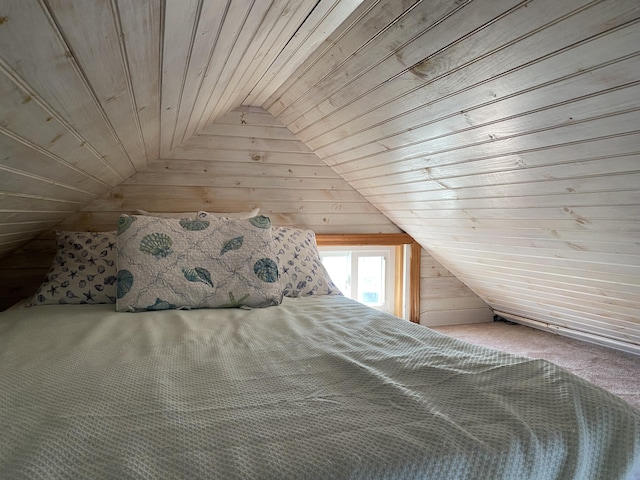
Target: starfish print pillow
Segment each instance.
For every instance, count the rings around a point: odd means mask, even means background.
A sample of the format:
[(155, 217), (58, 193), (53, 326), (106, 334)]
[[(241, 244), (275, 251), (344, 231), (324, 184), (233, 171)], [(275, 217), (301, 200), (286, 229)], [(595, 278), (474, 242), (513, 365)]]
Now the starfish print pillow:
[(28, 303), (29, 306), (52, 304), (95, 304), (116, 303), (116, 237), (115, 232), (80, 232), (56, 231), (57, 249), (51, 267), (38, 290)]

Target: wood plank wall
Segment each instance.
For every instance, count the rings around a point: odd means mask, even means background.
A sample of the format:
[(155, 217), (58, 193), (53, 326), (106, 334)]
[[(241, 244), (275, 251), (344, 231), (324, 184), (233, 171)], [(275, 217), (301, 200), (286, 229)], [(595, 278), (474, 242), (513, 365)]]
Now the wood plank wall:
[(368, 0), (330, 37), (325, 49), (316, 51), (263, 105), (354, 187), (497, 310), (640, 347), (640, 2), (624, 0), (576, 0), (414, 1)]
[(242, 107), (228, 114), (142, 171), (137, 173), (88, 205), (83, 211), (68, 217), (59, 227), (66, 229), (89, 227), (109, 229), (121, 212), (140, 209), (151, 212), (247, 211), (257, 207), (272, 218), (273, 224), (298, 226), (312, 229), (319, 233), (395, 233), (401, 230), (375, 208), (268, 112), (258, 107)]
[[(258, 107), (242, 107), (231, 112), (181, 147), (174, 149), (169, 158), (160, 159), (88, 205), (83, 211), (70, 215), (54, 228), (62, 230), (85, 230), (102, 231), (113, 230), (119, 213), (141, 210), (152, 212), (247, 211), (259, 206), (261, 212), (270, 216), (274, 224), (309, 228), (319, 233), (397, 233), (401, 231), (312, 152), (271, 114)], [(6, 306), (34, 292), (46, 272), (54, 251), (53, 230), (48, 230), (0, 264), (0, 299)], [(478, 298), (423, 251), (423, 262), (427, 261), (423, 280), (427, 286), (421, 293), (422, 304), (421, 321), (436, 324), (430, 310), (441, 312), (454, 308), (478, 307), (476, 320), (487, 320), (489, 309)]]
[(479, 323), (493, 321), (493, 311), (487, 304), (424, 249), (422, 249), (421, 262), (420, 301), (420, 324), (429, 326)]
[(134, 2), (88, 2), (81, 0), (28, 1), (1, 2), (0, 11), (0, 152), (0, 256), (7, 254), (37, 234), (106, 192), (158, 156), (159, 143), (160, 37), (160, 1)]

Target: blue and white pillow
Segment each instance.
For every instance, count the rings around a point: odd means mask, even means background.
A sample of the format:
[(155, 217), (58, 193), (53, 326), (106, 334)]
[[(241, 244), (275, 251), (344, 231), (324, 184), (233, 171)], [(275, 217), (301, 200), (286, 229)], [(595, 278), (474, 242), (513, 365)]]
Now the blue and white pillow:
[(122, 215), (119, 220), (117, 239), (117, 275), (116, 310), (121, 311), (160, 310), (178, 308), (199, 308), (264, 307), (281, 303), (282, 298), (270, 221), (268, 217), (260, 216), (247, 219), (227, 220), (212, 218), (182, 219), (168, 219), (150, 216)]
[(205, 218), (209, 216), (214, 217), (219, 220), (223, 220), (244, 219), (250, 218), (258, 216), (259, 212), (259, 208), (256, 207), (250, 211), (242, 212), (215, 212), (199, 211), (197, 215), (198, 218)]
[(242, 212), (204, 212), (202, 211), (194, 213), (188, 212), (150, 212), (139, 209), (135, 211), (135, 214), (147, 216), (152, 216), (164, 218), (176, 218), (180, 219), (185, 218), (192, 218), (198, 216), (210, 215), (214, 216), (218, 219), (248, 219), (259, 215), (259, 208), (252, 209), (254, 210)]
[(276, 257), (279, 267), (280, 281), (284, 296), (295, 297), (315, 295), (343, 295), (331, 280), (329, 275), (321, 260), (318, 252), (315, 234), (312, 230), (308, 230), (285, 227), (273, 227)]
[(49, 271), (38, 290), (28, 303), (28, 306), (51, 304), (94, 304), (115, 303), (116, 297), (116, 237), (115, 232), (78, 232), (56, 231), (57, 250)]

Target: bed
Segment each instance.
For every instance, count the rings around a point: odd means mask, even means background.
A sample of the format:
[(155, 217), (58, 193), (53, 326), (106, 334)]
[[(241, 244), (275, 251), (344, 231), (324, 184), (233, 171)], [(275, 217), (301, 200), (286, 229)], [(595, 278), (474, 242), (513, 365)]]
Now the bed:
[[(113, 284), (112, 236), (61, 236), (53, 268), (32, 301), (38, 306), (16, 308), (0, 314), (0, 478), (5, 479), (393, 479), (640, 479), (640, 412), (617, 397), (545, 361), (526, 358), (468, 344), (350, 300), (308, 276), (290, 277), (297, 267), (284, 268), (279, 277), (287, 294), (270, 306), (236, 305), (248, 295), (233, 295), (235, 308), (190, 308), (177, 305), (181, 293), (162, 291), (161, 276), (152, 276), (153, 289), (135, 295), (146, 307), (140, 310), (127, 298), (136, 288), (135, 258), (125, 265), (134, 273), (120, 276), (122, 261), (118, 256), (118, 281)], [(196, 301), (208, 301), (218, 277), (203, 267), (174, 269), (188, 288), (197, 287)], [(164, 258), (146, 242), (127, 241), (145, 248), (151, 261), (164, 265), (180, 252), (175, 238)], [(87, 266), (81, 290), (73, 291), (78, 272), (76, 260)], [(313, 250), (313, 238), (294, 231), (291, 238)], [(241, 250), (236, 243), (222, 242), (221, 256)], [(191, 235), (205, 227), (188, 221), (180, 226)], [(255, 273), (268, 283), (261, 252)], [(291, 258), (307, 257), (297, 246)], [(107, 303), (92, 303), (100, 292)], [(278, 265), (289, 265), (290, 260), (278, 257)], [(138, 219), (121, 228), (144, 223)]]
[(525, 358), (467, 344), (336, 295), (284, 299), (281, 305), (260, 309), (209, 309), (130, 313), (115, 312), (112, 305), (49, 305), (3, 313), (0, 324), (0, 478), (146, 478), (297, 479), (307, 478), (552, 479), (631, 479), (640, 476), (640, 413), (618, 398), (545, 361)]

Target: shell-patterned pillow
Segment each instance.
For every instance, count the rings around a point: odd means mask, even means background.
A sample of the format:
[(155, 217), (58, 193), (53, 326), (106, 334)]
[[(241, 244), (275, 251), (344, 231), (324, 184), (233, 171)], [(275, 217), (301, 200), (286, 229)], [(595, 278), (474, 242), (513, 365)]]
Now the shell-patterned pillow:
[(270, 218), (261, 215), (247, 219), (224, 220), (220, 219), (173, 219), (136, 215), (122, 215), (119, 219), (117, 237), (117, 290), (116, 310), (123, 311), (160, 310), (179, 308), (198, 308), (265, 307), (281, 303), (282, 296), (274, 250)]
[(56, 243), (57, 249), (50, 268), (42, 284), (29, 302), (29, 306), (52, 304), (96, 304), (115, 303), (116, 289), (116, 239), (115, 232), (82, 232), (56, 231)]
[(288, 227), (273, 227), (276, 259), (279, 267), (280, 281), (284, 296), (295, 297), (317, 295), (343, 295), (332, 281), (320, 258), (317, 248), (315, 233), (311, 230), (300, 229)]

